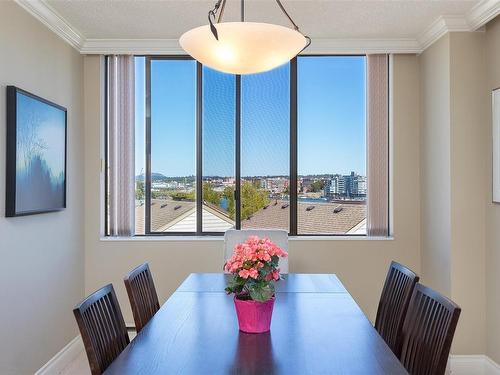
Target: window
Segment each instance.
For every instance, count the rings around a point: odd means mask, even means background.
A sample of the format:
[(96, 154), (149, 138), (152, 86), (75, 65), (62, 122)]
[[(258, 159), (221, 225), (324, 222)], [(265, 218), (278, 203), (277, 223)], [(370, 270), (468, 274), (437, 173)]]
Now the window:
[(136, 234), (221, 234), (230, 228), (284, 229), (293, 235), (366, 235), (366, 205), (367, 189), (366, 166), (366, 56), (302, 56), (274, 70), (257, 75), (235, 76), (212, 70), (187, 57), (147, 57), (135, 57), (135, 108)]
[(290, 66), (288, 64), (263, 74), (241, 76), (241, 229), (250, 229), (275, 228), (289, 231), (290, 215), (288, 190), (290, 179), (289, 175), (290, 125)]
[(366, 178), (365, 167), (366, 163), (365, 118), (365, 56), (325, 56), (323, 57), (299, 57), (297, 70), (298, 134), (298, 185), (299, 191), (297, 212), (298, 222), (298, 234), (333, 234), (349, 233), (366, 234)]
[(234, 228), (236, 211), (234, 202), (235, 182), (235, 111), (236, 81), (234, 76), (218, 72), (208, 68), (203, 68), (202, 77), (203, 84), (202, 95), (202, 137), (203, 141), (202, 146), (203, 157), (202, 161), (203, 177), (202, 228), (204, 232), (223, 232), (227, 229)]

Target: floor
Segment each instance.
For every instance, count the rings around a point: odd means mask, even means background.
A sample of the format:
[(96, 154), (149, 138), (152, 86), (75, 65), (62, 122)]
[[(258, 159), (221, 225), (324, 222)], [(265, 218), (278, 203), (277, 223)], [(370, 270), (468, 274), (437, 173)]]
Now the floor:
[[(90, 369), (86, 355), (86, 354), (83, 350), (76, 358), (57, 375), (91, 375)], [(136, 335), (135, 331), (129, 331), (129, 337), (131, 341)]]
[(84, 351), (82, 351), (75, 360), (62, 370), (59, 375), (89, 375), (91, 374), (89, 366), (86, 355)]

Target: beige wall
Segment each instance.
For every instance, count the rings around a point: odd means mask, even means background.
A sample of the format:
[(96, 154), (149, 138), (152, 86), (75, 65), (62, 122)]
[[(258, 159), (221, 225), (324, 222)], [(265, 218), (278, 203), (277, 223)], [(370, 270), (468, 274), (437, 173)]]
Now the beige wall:
[[(498, 18), (488, 24), (485, 33), (454, 33), (446, 35), (419, 56), (395, 55), (392, 66), (393, 127), (392, 184), (393, 240), (342, 239), (290, 239), (290, 272), (314, 272), (337, 273), (369, 318), (374, 319), (381, 288), (389, 262), (394, 259), (406, 264), (422, 275), (422, 281), (454, 299), (463, 309), (453, 348), (455, 354), (486, 354), (500, 363), (500, 230), (500, 205), (491, 203), (491, 106), (489, 92), (500, 85), (500, 22)], [(1, 289), (1, 299), (13, 307), (0, 310), (0, 320), (5, 323), (1, 335), (10, 339), (0, 344), (0, 373), (29, 374), (42, 365), (77, 334), (71, 310), (81, 297), (110, 282), (114, 283), (127, 322), (133, 322), (122, 279), (127, 271), (143, 261), (150, 261), (161, 300), (165, 300), (190, 272), (220, 272), (222, 263), (222, 239), (195, 239), (101, 240), (102, 204), (102, 58), (95, 56), (82, 57), (45, 27), (12, 2), (0, 2), (0, 118), (5, 118), (5, 85), (13, 84), (68, 107), (68, 207), (64, 212), (9, 219), (0, 217), (0, 253), (5, 266), (0, 275), (0, 285), (15, 286)], [(5, 154), (0, 151), (0, 176), (5, 174)], [(5, 149), (5, 132), (0, 132), (0, 150)], [(0, 183), (0, 197), (4, 194), (5, 183)], [(4, 210), (4, 201), (0, 199), (0, 212)]]
[[(82, 83), (83, 59), (78, 53), (25, 11), (13, 2), (0, 1), (0, 120), (2, 124), (0, 134), (0, 254), (1, 259), (0, 286), (0, 320), (1, 324), (0, 359), (0, 374), (32, 374), (77, 335), (77, 330), (71, 310), (84, 293), (83, 216), (83, 170)], [(5, 85), (15, 85), (67, 107), (68, 111), (68, 144), (67, 209), (61, 212), (14, 218), (4, 218), (5, 170)]]
[(450, 62), (449, 50), (450, 36), (446, 35), (420, 55), (421, 91), (421, 106), (422, 114), (420, 147), (421, 167), (421, 251), (422, 281), (448, 296), (451, 294), (451, 230), (450, 207), (451, 201), (450, 194), (451, 190), (450, 181)]
[[(488, 174), (488, 181), (485, 185), (487, 189), (486, 222), (487, 226), (486, 239), (487, 256), (486, 254), (487, 292), (487, 354), (498, 363), (500, 363), (500, 205), (497, 203), (492, 203), (491, 187), (492, 183), (491, 174), (491, 154), (492, 150), (491, 145), (492, 140), (491, 135), (491, 97), (488, 96), (487, 105), (488, 131), (488, 138), (485, 144), (484, 153), (485, 163)], [(489, 96), (493, 89), (500, 87), (500, 17), (498, 17), (487, 25), (486, 32), (487, 83), (486, 92)]]
[(486, 254), (485, 241), (486, 225), (485, 206), (488, 175), (484, 155), (485, 146), (487, 142), (489, 126), (486, 119), (487, 104), (489, 97), (485, 89), (485, 36), (483, 32), (474, 33), (450, 33), (450, 84), (451, 100), (450, 104), (451, 124), (451, 223), (452, 252), (451, 267), (451, 298), (462, 307), (459, 327), (456, 334), (454, 350), (454, 354), (480, 354), (485, 352), (486, 292), (485, 280)]
[[(393, 92), (394, 100), (394, 190), (394, 240), (365, 240), (361, 239), (341, 240), (290, 240), (290, 272), (337, 273), (368, 316), (373, 319), (389, 262), (393, 259), (403, 262), (419, 273), (420, 268), (419, 173), (419, 140), (419, 86), (417, 57), (409, 55), (395, 56), (393, 68), (394, 80)], [(100, 229), (99, 220), (101, 209), (99, 202), (101, 177), (100, 170), (100, 128), (101, 124), (100, 103), (102, 93), (99, 83), (101, 58), (88, 55), (85, 59), (85, 112), (87, 116), (85, 122), (85, 165), (86, 215), (85, 219), (86, 241), (86, 274), (85, 286), (87, 294), (109, 282), (114, 284), (127, 321), (133, 322), (123, 283), (123, 274), (142, 261), (150, 261), (160, 298), (163, 302), (190, 272), (220, 272), (222, 265), (222, 239), (184, 240), (178, 241), (157, 239), (147, 240), (100, 240)]]
[(442, 292), (461, 306), (462, 310), (452, 350), (453, 354), (484, 354), (486, 333), (485, 238), (486, 217), (485, 212), (487, 169), (484, 158), (484, 151), (487, 138), (486, 104), (488, 99), (485, 89), (485, 36), (483, 32), (471, 33), (449, 33), (420, 55), (422, 89), (421, 183), (422, 187), (421, 205), (422, 239), (422, 282)]

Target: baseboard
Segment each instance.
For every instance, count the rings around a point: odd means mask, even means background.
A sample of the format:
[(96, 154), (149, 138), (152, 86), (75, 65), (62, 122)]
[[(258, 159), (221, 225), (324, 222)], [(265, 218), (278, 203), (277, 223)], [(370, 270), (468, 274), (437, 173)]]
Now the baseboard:
[(485, 355), (450, 355), (449, 365), (451, 375), (500, 375), (500, 365), (493, 361), (492, 359)]
[(53, 375), (58, 374), (74, 360), (84, 350), (83, 341), (79, 335), (72, 340), (43, 366), (34, 374), (37, 375)]

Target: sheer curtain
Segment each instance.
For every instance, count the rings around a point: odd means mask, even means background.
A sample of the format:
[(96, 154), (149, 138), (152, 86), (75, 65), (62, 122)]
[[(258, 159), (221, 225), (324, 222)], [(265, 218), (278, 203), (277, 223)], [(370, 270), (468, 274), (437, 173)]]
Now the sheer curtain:
[(367, 182), (368, 186), (367, 213), (367, 236), (387, 236), (389, 231), (389, 125), (388, 54), (383, 54), (367, 55)]
[(108, 138), (108, 234), (112, 236), (129, 236), (134, 235), (135, 221), (135, 177), (134, 154), (135, 102), (134, 98), (135, 94), (135, 79), (134, 56), (115, 55), (108, 58)]

